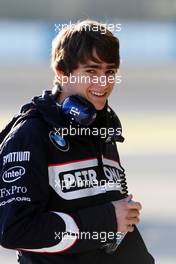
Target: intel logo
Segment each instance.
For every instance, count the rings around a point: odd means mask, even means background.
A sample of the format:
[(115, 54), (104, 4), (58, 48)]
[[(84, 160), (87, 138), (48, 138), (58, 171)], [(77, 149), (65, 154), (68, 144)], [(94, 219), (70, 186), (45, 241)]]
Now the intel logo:
[(6, 171), (3, 173), (2, 178), (4, 182), (8, 182), (8, 183), (16, 181), (21, 178), (21, 175), (22, 177), (25, 173), (25, 168), (20, 166), (15, 166), (11, 168), (10, 168)]

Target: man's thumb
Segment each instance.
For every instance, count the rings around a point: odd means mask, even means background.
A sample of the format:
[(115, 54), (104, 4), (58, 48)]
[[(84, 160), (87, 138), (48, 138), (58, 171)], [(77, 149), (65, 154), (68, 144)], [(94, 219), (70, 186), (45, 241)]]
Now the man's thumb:
[(129, 195), (124, 199), (128, 202), (130, 202), (132, 200), (133, 196), (131, 193), (130, 195)]

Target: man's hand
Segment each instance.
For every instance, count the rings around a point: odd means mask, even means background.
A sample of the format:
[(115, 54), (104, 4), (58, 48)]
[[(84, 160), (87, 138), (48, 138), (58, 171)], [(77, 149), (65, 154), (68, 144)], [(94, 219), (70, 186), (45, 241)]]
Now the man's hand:
[(132, 201), (132, 195), (129, 195), (127, 198), (119, 200), (120, 201), (113, 201), (112, 204), (113, 204), (115, 209), (116, 217), (118, 228), (117, 232), (121, 232), (124, 233), (129, 232), (133, 232), (134, 228), (133, 225), (139, 223), (140, 219), (139, 220), (140, 211), (142, 208), (141, 204), (138, 202), (136, 202)]

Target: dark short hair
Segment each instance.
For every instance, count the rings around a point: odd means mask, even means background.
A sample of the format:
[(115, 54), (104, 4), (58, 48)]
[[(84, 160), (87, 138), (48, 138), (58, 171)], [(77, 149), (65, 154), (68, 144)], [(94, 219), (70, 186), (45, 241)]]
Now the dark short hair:
[(61, 70), (68, 76), (73, 70), (77, 68), (79, 63), (85, 63), (88, 58), (96, 62), (98, 61), (92, 54), (93, 49), (95, 49), (98, 56), (101, 60), (110, 63), (114, 63), (118, 70), (120, 64), (119, 45), (119, 41), (107, 28), (105, 24), (100, 23), (96, 21), (89, 20), (85, 20), (71, 26), (66, 27), (61, 30), (53, 40), (52, 45), (51, 66), (55, 72), (56, 69)]

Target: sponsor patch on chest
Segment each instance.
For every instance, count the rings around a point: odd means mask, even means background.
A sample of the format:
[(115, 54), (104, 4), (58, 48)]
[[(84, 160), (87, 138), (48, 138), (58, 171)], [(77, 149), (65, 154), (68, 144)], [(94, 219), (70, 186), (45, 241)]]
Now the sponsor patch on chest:
[(100, 171), (98, 167), (98, 162), (96, 158), (91, 159), (79, 161), (74, 161), (67, 163), (58, 164), (50, 165), (48, 169), (49, 171), (49, 183), (50, 185), (58, 195), (67, 200), (76, 199), (95, 195), (107, 192), (108, 191), (118, 191), (122, 192), (121, 183), (121, 176), (124, 175), (123, 169), (119, 166), (118, 162), (109, 160), (103, 158), (103, 172), (100, 176)]

